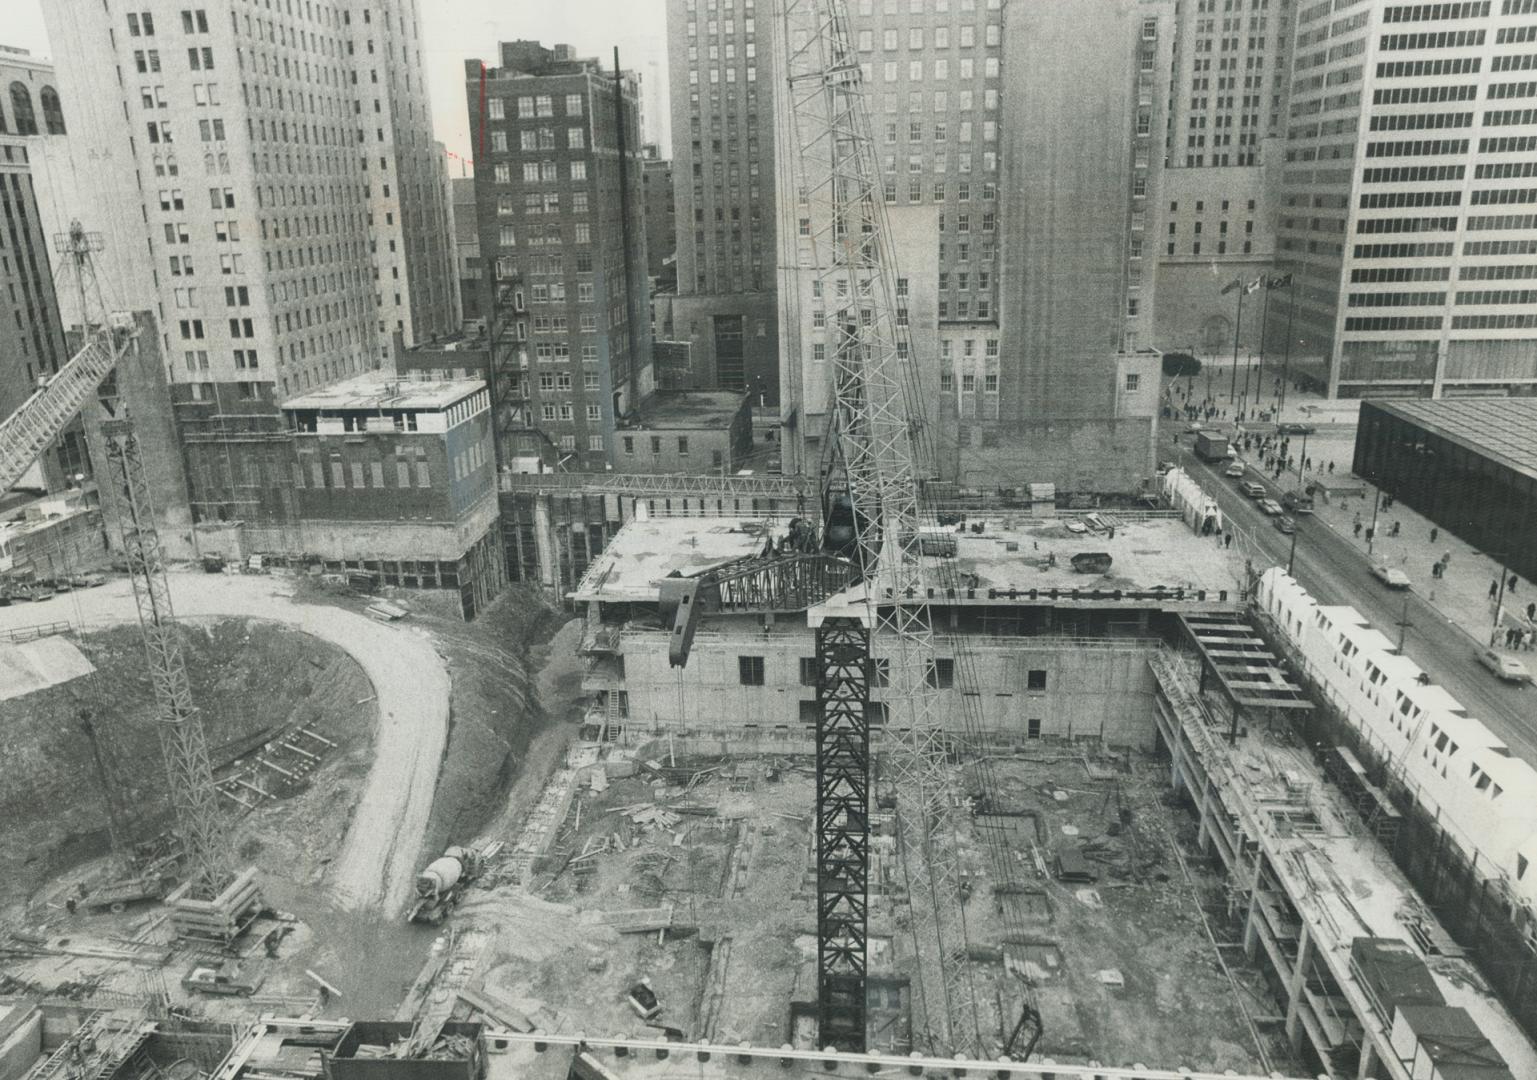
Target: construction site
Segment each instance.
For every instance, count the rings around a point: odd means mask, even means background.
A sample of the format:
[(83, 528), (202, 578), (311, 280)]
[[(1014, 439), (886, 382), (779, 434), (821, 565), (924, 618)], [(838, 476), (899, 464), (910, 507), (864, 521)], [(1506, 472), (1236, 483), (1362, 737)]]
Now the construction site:
[[(351, 536), (328, 508), (303, 544), (320, 563), (170, 559), (134, 413), (119, 400), (114, 370), (142, 347), (136, 320), (100, 309), (75, 358), (0, 425), (0, 491), (8, 488), (85, 408), (118, 565), (64, 565), (51, 575), (51, 622), (32, 603), (0, 605), (0, 1080), (605, 1080), (765, 1074), (1161, 1080), (1525, 1080), (1537, 1076), (1532, 772), (1350, 609), (1322, 606), (1278, 569), (1253, 566), (1213, 498), (1173, 467), (1136, 498), (1068, 506), (1044, 483), (1006, 507), (936, 494), (934, 460), (898, 294), (877, 161), (841, 3), (787, 0), (782, 9), (795, 145), (825, 149), (802, 191), (808, 274), (827, 312), (829, 451), (813, 479), (637, 477), (565, 488), (602, 526), (569, 512), (562, 536), (543, 494), (500, 521), (517, 484), (464, 483), (485, 461), (487, 394), (466, 378), (381, 397), (352, 386), (288, 403), (297, 436), (444, 435), (397, 465), (406, 482), (452, 461), (460, 487), (440, 500), (458, 516), (434, 562), (351, 556)], [(65, 252), (85, 293), (93, 241), (76, 229)], [(310, 492), (326, 475), (316, 451), (293, 485)]]

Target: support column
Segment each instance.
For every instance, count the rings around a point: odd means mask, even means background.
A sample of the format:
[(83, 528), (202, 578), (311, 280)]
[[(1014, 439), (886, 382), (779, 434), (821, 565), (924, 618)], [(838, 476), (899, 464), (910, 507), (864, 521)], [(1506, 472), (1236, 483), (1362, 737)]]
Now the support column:
[(1306, 974), (1314, 947), (1309, 925), (1304, 920), (1302, 924), (1294, 971), (1287, 981), (1285, 1031), (1292, 1049), (1296, 1050), (1300, 1048), (1302, 1037), (1302, 1029), (1299, 1012)]
[(549, 499), (548, 495), (536, 494), (533, 499), (534, 525), (534, 535), (538, 558), (540, 583), (548, 588), (554, 588), (557, 584), (558, 563), (557, 546)]

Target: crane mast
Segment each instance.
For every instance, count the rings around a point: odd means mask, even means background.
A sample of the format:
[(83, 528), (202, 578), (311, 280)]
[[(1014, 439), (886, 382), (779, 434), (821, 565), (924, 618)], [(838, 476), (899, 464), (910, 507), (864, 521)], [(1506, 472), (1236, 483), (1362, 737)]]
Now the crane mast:
[(183, 884), (176, 894), (186, 899), (181, 910), (172, 902), (172, 924), (188, 933), (227, 938), (261, 906), (249, 871), (236, 879), (201, 722), (193, 705), (156, 527), (152, 489), (133, 424), (117, 391), (116, 367), (136, 346), (137, 326), (131, 314), (106, 312), (91, 255), (102, 248), (99, 234), (87, 233), (77, 221), (55, 242), (77, 287), (84, 338), (82, 347), (63, 368), (0, 424), (0, 491), (12, 485), (71, 421), (95, 390), (107, 416), (101, 426), (108, 460), (99, 480), (115, 504), (155, 697), (162, 753), (178, 835), (184, 848)]
[[(832, 438), (852, 510), (855, 556), (864, 571), (866, 607), (863, 623), (889, 656), (889, 699), (896, 704), (885, 745), (896, 783), (898, 837), (913, 915), (915, 1030), (924, 1030), (933, 1051), (976, 1056), (980, 1048), (974, 989), (967, 961), (963, 899), (949, 794), (948, 741), (940, 725), (931, 606), (926, 602), (931, 577), (919, 539), (922, 522), (921, 488), (927, 473), (921, 403), (912, 362), (899, 347), (905, 336), (896, 317), (895, 275), (882, 189), (857, 58), (843, 0), (783, 0), (782, 27), (790, 146), (797, 147), (799, 231), (810, 247), (810, 260), (801, 262), (826, 306), (832, 377)], [(823, 934), (826, 897), (818, 897), (822, 1021), (846, 1039), (858, 1024), (857, 1047), (863, 1047), (864, 946), (860, 928), (834, 922), (839, 938)], [(839, 880), (822, 847), (821, 826), (830, 793), (819, 789), (819, 876)], [(857, 992), (859, 1017), (847, 1013)], [(818, 778), (824, 771), (820, 729)]]

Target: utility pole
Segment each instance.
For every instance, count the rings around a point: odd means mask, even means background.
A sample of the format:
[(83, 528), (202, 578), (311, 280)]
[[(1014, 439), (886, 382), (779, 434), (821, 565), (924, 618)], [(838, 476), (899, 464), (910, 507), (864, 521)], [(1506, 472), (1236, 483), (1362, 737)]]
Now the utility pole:
[(1375, 540), (1378, 515), (1382, 501), (1382, 492), (1378, 489), (1374, 494), (1373, 518), (1367, 532), (1368, 548), (1368, 557), (1372, 554)]
[(1400, 618), (1396, 624), (1399, 628), (1398, 651), (1402, 655), (1405, 645), (1407, 628), (1412, 625), (1408, 617), (1408, 607), (1409, 595), (1407, 590), (1404, 594)]
[(1269, 299), (1273, 281), (1268, 272), (1262, 275), (1264, 291), (1264, 298), (1262, 306), (1262, 314), (1261, 329), (1259, 341), (1259, 356), (1258, 375), (1255, 400), (1257, 406), (1264, 398), (1264, 351), (1266, 343), (1265, 336), (1267, 332)]
[(1294, 566), (1297, 547), (1298, 532), (1295, 521), (1294, 522), (1287, 567), (1287, 572), (1288, 576), (1294, 576)]

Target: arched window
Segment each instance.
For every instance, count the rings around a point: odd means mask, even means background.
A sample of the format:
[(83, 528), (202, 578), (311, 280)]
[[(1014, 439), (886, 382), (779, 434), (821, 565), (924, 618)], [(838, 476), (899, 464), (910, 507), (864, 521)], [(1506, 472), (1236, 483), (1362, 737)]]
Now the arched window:
[(59, 95), (53, 87), (44, 85), (40, 91), (40, 98), (46, 132), (51, 135), (61, 135), (67, 133)]
[(16, 133), (20, 135), (38, 135), (38, 129), (30, 91), (21, 81), (11, 83), (10, 92), (13, 115), (16, 127)]

